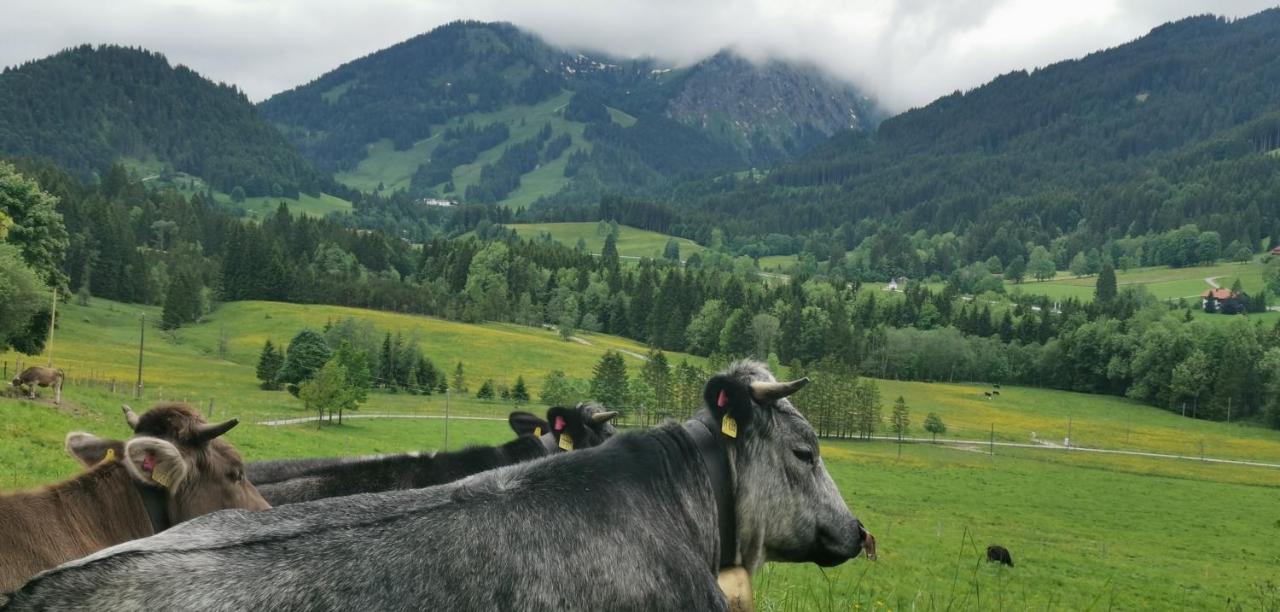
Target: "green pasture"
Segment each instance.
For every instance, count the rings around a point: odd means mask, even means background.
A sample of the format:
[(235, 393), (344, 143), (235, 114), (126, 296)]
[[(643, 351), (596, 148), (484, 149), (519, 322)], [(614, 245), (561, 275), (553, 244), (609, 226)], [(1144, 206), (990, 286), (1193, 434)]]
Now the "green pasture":
[[(1129, 285), (1144, 285), (1157, 299), (1168, 300), (1186, 298), (1190, 301), (1198, 300), (1198, 296), (1211, 286), (1204, 279), (1213, 278), (1221, 287), (1230, 288), (1238, 278), (1246, 292), (1256, 293), (1264, 288), (1263, 272), (1264, 266), (1256, 262), (1244, 262), (1182, 268), (1156, 267), (1138, 268), (1127, 271), (1117, 271), (1117, 284), (1119, 288)], [(1079, 277), (1060, 271), (1053, 279), (1042, 281), (1028, 279), (1019, 284), (1006, 282), (1006, 291), (1045, 296), (1055, 299), (1075, 298), (1086, 301), (1092, 300), (1097, 279), (1096, 275)]]
[[(580, 238), (585, 240), (588, 252), (601, 253), (606, 236), (597, 233), (597, 222), (567, 222), (563, 223), (514, 224), (505, 226), (516, 231), (522, 238), (535, 239), (545, 233), (550, 235), (556, 241), (571, 247), (575, 246)], [(660, 258), (667, 243), (673, 236), (627, 226), (620, 226), (617, 248), (620, 256)], [(682, 260), (695, 253), (702, 251), (706, 248), (686, 238), (675, 238), (680, 247), (680, 256)]]
[[(1274, 569), (1280, 565), (1280, 469), (1134, 456), (1103, 455), (1049, 448), (987, 447), (993, 428), (996, 442), (1030, 442), (1032, 430), (1044, 442), (1061, 443), (1069, 424), (1074, 445), (1192, 455), (1241, 459), (1280, 463), (1280, 433), (1238, 424), (1200, 422), (1118, 398), (1005, 386), (997, 399), (985, 400), (987, 386), (881, 381), (886, 408), (900, 394), (911, 408), (912, 436), (927, 436), (920, 427), (925, 414), (937, 411), (949, 428), (946, 437), (973, 440), (956, 446), (825, 440), (821, 455), (850, 507), (879, 538), (880, 561), (857, 560), (826, 570), (810, 565), (768, 564), (754, 579), (759, 610), (1275, 609), (1280, 600)], [(511, 439), (504, 417), (515, 406), (457, 396), (374, 393), (356, 414), (444, 415), (474, 417), (447, 421), (437, 418), (349, 419), (342, 425), (264, 425), (263, 420), (311, 416), (287, 393), (258, 390), (252, 372), (262, 341), (286, 342), (299, 329), (347, 316), (369, 319), (380, 329), (416, 336), (426, 354), (448, 372), (462, 358), (473, 390), (485, 377), (509, 383), (521, 373), (536, 391), (551, 367), (585, 378), (606, 347), (644, 353), (644, 347), (618, 337), (583, 335), (590, 345), (561, 341), (553, 332), (510, 325), (469, 325), (423, 317), (332, 307), (253, 302), (224, 304), (204, 323), (169, 333), (147, 326), (145, 398), (133, 400), (130, 387), (136, 371), (139, 313), (156, 322), (159, 309), (94, 299), (89, 307), (64, 305), (54, 348), (55, 362), (71, 376), (61, 408), (42, 401), (0, 398), (0, 492), (68, 478), (80, 468), (61, 449), (65, 434), (76, 429), (119, 438), (128, 435), (118, 405), (148, 406), (159, 399), (187, 399), (215, 419), (239, 417), (242, 424), (226, 436), (248, 460), (451, 448)], [(1006, 569), (980, 561), (987, 544), (1008, 546), (1017, 565)], [(226, 359), (218, 359), (218, 341), (226, 337)], [(11, 372), (19, 355), (0, 356)], [(42, 356), (23, 358), (26, 363), (45, 363)]]

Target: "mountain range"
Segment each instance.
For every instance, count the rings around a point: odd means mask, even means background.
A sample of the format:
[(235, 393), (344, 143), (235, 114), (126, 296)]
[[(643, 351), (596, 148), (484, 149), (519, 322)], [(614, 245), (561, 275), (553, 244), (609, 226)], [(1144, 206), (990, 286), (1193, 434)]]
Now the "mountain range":
[[(757, 65), (727, 50), (685, 68), (646, 59), (626, 60), (556, 48), (529, 33), (505, 23), (455, 22), (343, 65), (304, 85), (272, 97), (259, 105), (263, 116), (278, 126), (314, 162), (354, 188), (408, 188), (417, 193), (453, 193), (468, 200), (501, 201), (584, 191), (582, 182), (594, 185), (585, 191), (660, 186), (678, 172), (718, 172), (773, 165), (802, 153), (839, 130), (872, 130), (882, 114), (873, 102), (850, 86), (831, 79), (812, 68), (775, 61)], [(522, 143), (539, 153), (501, 162), (502, 152)], [(505, 133), (466, 130), (468, 124), (480, 127), (505, 126)], [(530, 142), (544, 126), (551, 126), (545, 139)]]
[(0, 155), (45, 157), (86, 176), (120, 160), (152, 164), (197, 176), (216, 191), (288, 197), (304, 192), (403, 194), (525, 209), (531, 219), (581, 218), (608, 194), (644, 199), (664, 228), (698, 240), (720, 227), (737, 250), (757, 255), (795, 253), (799, 235), (813, 245), (919, 255), (919, 270), (946, 271), (950, 262), (1027, 257), (1032, 245), (1050, 245), (1059, 258), (1089, 249), (1115, 249), (1129, 237), (1167, 233), (1189, 224), (1218, 234), (1222, 242), (1252, 248), (1280, 232), (1280, 9), (1237, 20), (1201, 16), (1165, 24), (1128, 43), (1032, 71), (1016, 71), (885, 120), (874, 100), (810, 67), (780, 62), (753, 63), (728, 50), (687, 66), (561, 49), (507, 23), (455, 22), (358, 59), (254, 106), (232, 85), (216, 84), (154, 52), (114, 46), (78, 47), (0, 72)]
[(952, 242), (959, 261), (1026, 258), (1031, 245), (1050, 245), (1065, 258), (1084, 250), (1118, 245), (1123, 238), (1170, 232), (1190, 223), (1218, 234), (1224, 246), (1235, 241), (1255, 251), (1260, 240), (1280, 238), (1280, 14), (1275, 8), (1237, 21), (1201, 15), (1166, 24), (1128, 43), (1032, 71), (1012, 71), (970, 91), (958, 92), (883, 121), (874, 132), (843, 132), (755, 181), (721, 177), (684, 186), (664, 203), (682, 214), (685, 226), (717, 226), (744, 241), (765, 239), (768, 233), (795, 235), (824, 234), (849, 251), (884, 232), (900, 237), (918, 232)]

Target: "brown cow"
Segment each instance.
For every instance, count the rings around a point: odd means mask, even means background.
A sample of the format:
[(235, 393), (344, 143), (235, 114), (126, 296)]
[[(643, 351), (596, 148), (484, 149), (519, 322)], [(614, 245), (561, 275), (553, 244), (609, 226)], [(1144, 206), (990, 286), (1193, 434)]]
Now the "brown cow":
[(86, 433), (73, 432), (66, 437), (67, 450), (83, 462), (97, 464), (69, 480), (37, 490), (0, 496), (0, 594), (17, 588), (34, 574), (109, 546), (150, 535), (197, 516), (225, 508), (260, 510), (270, 508), (253, 485), (243, 477), (243, 462), (231, 444), (218, 438), (237, 424), (235, 419), (218, 424), (207, 424), (194, 409), (183, 403), (160, 403), (140, 417), (126, 406), (123, 411), (136, 435), (124, 442), (101, 439)]
[(27, 368), (13, 378), (11, 382), (12, 386), (17, 387), (28, 385), (28, 399), (35, 399), (35, 387), (53, 387), (55, 391), (55, 403), (60, 404), (60, 397), (65, 373), (60, 369), (38, 366), (33, 366)]

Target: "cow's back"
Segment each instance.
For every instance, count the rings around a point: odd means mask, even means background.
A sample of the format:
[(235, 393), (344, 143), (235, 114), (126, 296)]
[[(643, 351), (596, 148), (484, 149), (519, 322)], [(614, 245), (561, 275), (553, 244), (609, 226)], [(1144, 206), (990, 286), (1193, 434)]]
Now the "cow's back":
[[(158, 536), (116, 547), (46, 574), (14, 595), (13, 610), (86, 606), (98, 608), (299, 609), (598, 609), (607, 602), (608, 609), (724, 609), (713, 570), (714, 529), (707, 531), (705, 517), (692, 517), (687, 498), (659, 486), (619, 485), (617, 458), (596, 457), (602, 447), (493, 471), (451, 484), (427, 489), (348, 497), (281, 507), (264, 513), (218, 512), (175, 527)], [(714, 504), (708, 491), (700, 491), (699, 504)], [(602, 482), (599, 476), (613, 466), (613, 478)]]
[(148, 536), (153, 533), (142, 505), (123, 466), (117, 462), (94, 467), (72, 479), (43, 489), (0, 496), (0, 593), (11, 591), (39, 572), (121, 542)]

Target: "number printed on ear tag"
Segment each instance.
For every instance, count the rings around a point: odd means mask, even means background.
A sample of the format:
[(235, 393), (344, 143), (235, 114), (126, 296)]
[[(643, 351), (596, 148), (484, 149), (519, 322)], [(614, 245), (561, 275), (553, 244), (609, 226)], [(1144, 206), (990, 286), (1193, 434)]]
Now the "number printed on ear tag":
[(722, 424), (722, 433), (731, 438), (736, 438), (738, 434), (738, 428), (736, 420), (731, 416), (727, 415), (723, 417)]
[(566, 451), (572, 451), (574, 448), (574, 442), (572, 436), (567, 433), (562, 433), (559, 440), (559, 448)]
[(540, 426), (536, 426), (534, 431), (533, 434), (534, 437), (541, 437), (542, 433), (542, 430)]

